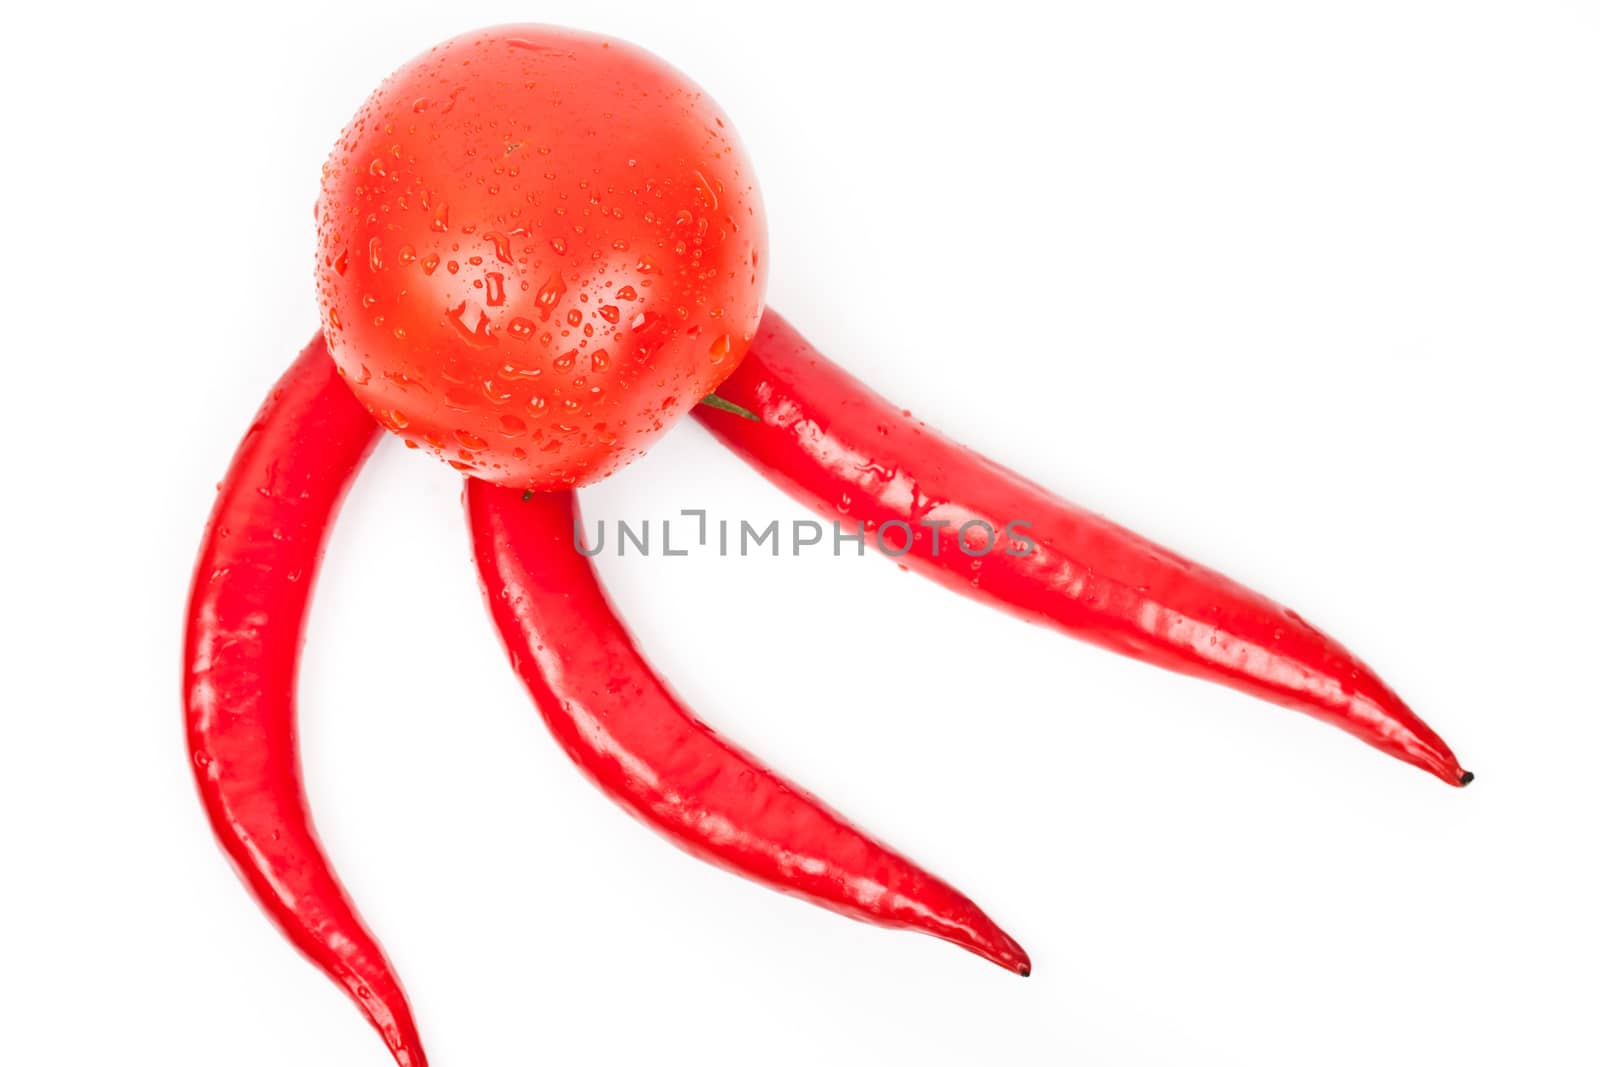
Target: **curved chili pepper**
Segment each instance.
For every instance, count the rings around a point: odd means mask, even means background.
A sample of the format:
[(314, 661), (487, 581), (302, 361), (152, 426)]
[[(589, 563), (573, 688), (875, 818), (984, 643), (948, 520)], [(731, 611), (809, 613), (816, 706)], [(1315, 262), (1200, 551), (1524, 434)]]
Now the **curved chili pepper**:
[(342, 382), (319, 334), (277, 383), (235, 453), (205, 531), (188, 606), (184, 682), (187, 736), (196, 781), (214, 832), (258, 901), (293, 943), (352, 996), (387, 1043), (400, 1067), (427, 1067), (406, 996), (375, 938), (367, 931), (321, 850), (308, 813), (299, 773), (295, 723), (296, 675), (307, 607), (329, 528), (348, 487), (378, 438), (379, 428)]
[(1315, 716), (1456, 786), (1472, 781), (1444, 742), (1365, 665), (1295, 613), (1227, 578), (1079, 507), (925, 427), (826, 359), (770, 308), (740, 368), (718, 388), (719, 397), (754, 414), (754, 421), (699, 405), (694, 413), (713, 434), (798, 500), (829, 516), (858, 521), (907, 565), (968, 596), (1148, 663), (1222, 683)]
[(490, 609), (516, 669), (556, 739), (581, 770), (620, 805), (693, 855), (775, 888), (858, 919), (882, 925), (913, 928), (943, 938), (1024, 976), (1031, 968), (1025, 951), (965, 896), (859, 831), (813, 798), (722, 739), (692, 715), (649, 666), (616, 616), (587, 559), (574, 546), (578, 510), (571, 493), (532, 495), (469, 479), (465, 499), (479, 571)]

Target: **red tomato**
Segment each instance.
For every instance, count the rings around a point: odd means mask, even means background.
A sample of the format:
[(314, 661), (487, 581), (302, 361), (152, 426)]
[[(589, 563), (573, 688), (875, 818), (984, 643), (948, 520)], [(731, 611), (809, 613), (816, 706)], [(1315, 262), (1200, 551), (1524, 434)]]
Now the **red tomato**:
[(656, 57), (625, 42), (543, 26), (506, 26), (469, 34), (435, 47), (388, 78), (349, 124), (325, 168), (319, 207), (318, 290), (326, 336), (339, 370), (364, 405), (390, 430), (476, 476), (515, 487), (554, 489), (598, 480), (629, 461), (737, 368), (761, 316), (766, 273), (764, 217), (750, 164), (724, 114), (703, 91)]

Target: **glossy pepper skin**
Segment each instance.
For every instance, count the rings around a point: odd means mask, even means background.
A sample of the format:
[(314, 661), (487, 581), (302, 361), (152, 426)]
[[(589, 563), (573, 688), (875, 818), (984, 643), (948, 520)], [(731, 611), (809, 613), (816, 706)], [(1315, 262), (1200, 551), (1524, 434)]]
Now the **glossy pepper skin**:
[(380, 947), (359, 917), (321, 849), (307, 810), (298, 767), (295, 718), (297, 668), (307, 610), (328, 530), (347, 490), (379, 436), (379, 428), (340, 380), (319, 334), (277, 383), (240, 444), (222, 483), (205, 532), (188, 605), (184, 663), (186, 730), (193, 772), (213, 831), (257, 899), (282, 931), (315, 965), (347, 991), (385, 1040), (400, 1067), (427, 1067), (405, 994)]
[(556, 739), (579, 768), (620, 805), (693, 855), (779, 890), (870, 923), (916, 929), (952, 942), (1023, 976), (1031, 968), (1025, 951), (965, 896), (859, 831), (812, 797), (721, 738), (686, 709), (647, 663), (615, 614), (588, 560), (573, 547), (578, 511), (571, 492), (533, 495), (469, 479), (464, 495), (478, 567), (491, 612), (513, 663)]
[[(792, 496), (831, 518), (881, 531), (892, 553), (906, 547), (906, 523), (913, 536), (900, 562), (966, 595), (1150, 664), (1222, 683), (1324, 720), (1456, 786), (1472, 781), (1445, 743), (1366, 665), (1291, 610), (1052, 493), (924, 426), (826, 359), (770, 308), (741, 366), (716, 392), (759, 417), (755, 421), (700, 405), (694, 414), (712, 433)], [(996, 546), (983, 554), (989, 538), (981, 526), (969, 526), (965, 553), (958, 532), (976, 519), (996, 530)], [(1029, 525), (1013, 528), (1022, 538), (1007, 538), (1007, 525), (1019, 521)]]

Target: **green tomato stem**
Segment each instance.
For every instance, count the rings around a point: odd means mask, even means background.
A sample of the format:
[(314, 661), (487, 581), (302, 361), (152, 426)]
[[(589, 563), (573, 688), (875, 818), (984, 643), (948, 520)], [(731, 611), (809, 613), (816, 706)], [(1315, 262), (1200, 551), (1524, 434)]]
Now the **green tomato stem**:
[(753, 421), (760, 421), (759, 416), (745, 408), (720, 397), (713, 393), (703, 397), (700, 403), (706, 406), (733, 414), (742, 418)]

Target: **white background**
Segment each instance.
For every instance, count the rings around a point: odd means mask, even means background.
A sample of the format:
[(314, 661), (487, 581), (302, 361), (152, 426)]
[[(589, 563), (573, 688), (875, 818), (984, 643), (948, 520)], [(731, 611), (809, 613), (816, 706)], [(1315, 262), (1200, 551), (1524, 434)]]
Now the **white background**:
[[(436, 1067), (518, 1063), (1553, 1064), (1594, 1063), (1597, 741), (1596, 358), (1600, 351), (1600, 16), (1591, 2), (908, 6), (725, 3), (283, 3), (251, 6), (40, 5), (4, 33), (4, 485), (4, 670), (0, 674), (0, 1040), (10, 1064), (384, 1065), (386, 1053), (351, 1004), (291, 951), (256, 910), (209, 838), (183, 756), (178, 685), (182, 600), (213, 486), (261, 396), (314, 328), (311, 207), (325, 150), (381, 76), (434, 41), (483, 24), (534, 18), (631, 37), (695, 76), (731, 113), (758, 165), (772, 222), (772, 301), (830, 354), (932, 423), (1071, 496), (1283, 599), (1364, 654), (1449, 740), (1480, 781), (1458, 792), (1308, 719), (1035, 630), (872, 559), (602, 559), (603, 576), (654, 661), (706, 719), (975, 897), (1032, 951), (1036, 976), (1024, 982), (935, 940), (855, 924), (697, 864), (622, 815), (566, 763), (512, 677), (478, 597), (451, 470), (387, 442), (354, 492), (332, 544), (310, 629), (302, 694), (306, 777), (327, 848), (406, 980)], [(639, 464), (583, 495), (590, 517), (656, 517), (689, 506), (762, 521), (805, 514), (687, 424)]]

